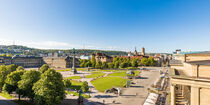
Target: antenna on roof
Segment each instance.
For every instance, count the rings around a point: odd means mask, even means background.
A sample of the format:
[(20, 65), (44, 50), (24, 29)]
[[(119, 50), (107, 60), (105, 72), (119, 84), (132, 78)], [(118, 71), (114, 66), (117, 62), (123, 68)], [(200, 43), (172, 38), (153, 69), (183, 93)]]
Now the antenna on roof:
[(13, 40), (13, 45), (15, 45), (15, 40)]

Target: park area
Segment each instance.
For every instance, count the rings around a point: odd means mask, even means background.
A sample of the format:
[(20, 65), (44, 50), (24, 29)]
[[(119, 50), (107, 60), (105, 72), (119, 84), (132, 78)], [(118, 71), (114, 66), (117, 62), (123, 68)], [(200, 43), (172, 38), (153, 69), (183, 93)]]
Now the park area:
[[(63, 80), (65, 87), (65, 96), (66, 94), (65, 100), (62, 101), (61, 105), (68, 105), (70, 102), (70, 105), (73, 101), (77, 100), (80, 95), (84, 98), (84, 103), (90, 103), (95, 102), (100, 105), (104, 103), (109, 104), (107, 105), (112, 105), (113, 102), (117, 102), (119, 104), (123, 105), (127, 105), (128, 100), (133, 103), (136, 102), (140, 103), (144, 101), (146, 94), (147, 96), (146, 90), (156, 79), (158, 76), (159, 72), (156, 71), (156, 70), (152, 72), (148, 71), (136, 70), (129, 70), (123, 69), (125, 70), (103, 69), (93, 69), (81, 68), (77, 68), (77, 72), (78, 73), (74, 74), (71, 69), (59, 69), (55, 70), (55, 72), (61, 74), (63, 78)], [(21, 101), (17, 101), (17, 96), (13, 97), (15, 95), (5, 93), (1, 93), (0, 96), (4, 97), (8, 99), (14, 100), (13, 102), (17, 103), (21, 103), (23, 105), (22, 103), (27, 101), (23, 98), (21, 98)], [(140, 93), (142, 97), (140, 102), (139, 97), (135, 96)], [(64, 83), (68, 83), (68, 87), (66, 84)], [(88, 104), (83, 104), (86, 105), (90, 105)], [(127, 85), (130, 84), (130, 86)], [(103, 101), (106, 100), (106, 102)]]
[[(65, 79), (69, 79), (71, 82), (71, 89), (75, 89), (79, 90), (80, 89), (83, 82), (86, 81), (87, 81), (94, 86), (95, 89), (99, 92), (103, 92), (108, 89), (115, 87), (117, 87), (122, 88), (126, 83), (128, 79), (125, 77), (127, 77), (127, 73), (125, 73), (129, 70), (106, 70), (98, 69), (88, 70), (84, 68), (77, 68), (78, 74), (66, 75), (65, 74), (69, 73), (67, 72), (71, 72), (71, 69), (65, 69), (57, 70), (57, 71), (66, 76), (64, 76)], [(134, 70), (135, 75), (133, 75), (134, 77), (139, 75), (140, 73), (140, 71), (136, 70)]]

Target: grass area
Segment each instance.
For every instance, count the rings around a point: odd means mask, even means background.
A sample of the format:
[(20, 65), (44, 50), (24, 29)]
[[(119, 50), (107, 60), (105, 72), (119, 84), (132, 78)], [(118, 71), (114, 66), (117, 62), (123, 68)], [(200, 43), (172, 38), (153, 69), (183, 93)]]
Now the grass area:
[(135, 76), (137, 76), (142, 72), (138, 71), (133, 71), (135, 72)]
[(94, 72), (90, 75), (84, 76), (87, 78), (94, 78), (102, 76), (106, 75), (104, 74), (106, 73), (98, 72)]
[[(110, 76), (115, 76), (126, 77), (127, 76), (126, 71), (120, 71), (122, 72), (117, 72), (107, 75)], [(140, 73), (140, 71), (133, 71), (135, 72), (135, 76), (138, 76)]]
[(83, 82), (72, 80), (71, 81), (71, 87), (69, 88), (79, 90), (80, 89), (82, 84), (83, 84)]
[(19, 105), (34, 105), (36, 104), (32, 104), (32, 103), (25, 100), (14, 100), (12, 101)]
[(69, 77), (64, 78), (66, 79), (81, 79), (81, 77), (79, 76), (73, 76)]
[(123, 77), (127, 76), (126, 71), (122, 72), (117, 72), (107, 75), (110, 76), (118, 76)]
[(70, 68), (68, 69), (67, 69), (55, 70), (58, 72), (70, 71), (72, 69)]
[(78, 71), (83, 71), (88, 70), (88, 68), (77, 68)]
[(7, 99), (11, 99), (15, 97), (11, 95), (6, 92), (1, 92), (0, 95), (1, 96)]
[(113, 87), (122, 87), (127, 81), (127, 80), (120, 77), (114, 77), (106, 76), (108, 77), (104, 77), (91, 81), (91, 82), (98, 91), (103, 92), (108, 89), (112, 88)]
[[(64, 91), (68, 94), (72, 94), (74, 96), (79, 96), (79, 93), (70, 91)], [(80, 95), (85, 98), (90, 98), (92, 96), (85, 94)]]

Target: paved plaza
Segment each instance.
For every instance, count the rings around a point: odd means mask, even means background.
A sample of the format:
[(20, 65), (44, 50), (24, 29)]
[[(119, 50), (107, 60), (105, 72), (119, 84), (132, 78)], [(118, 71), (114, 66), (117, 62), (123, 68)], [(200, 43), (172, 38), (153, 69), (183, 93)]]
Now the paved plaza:
[[(104, 103), (107, 105), (116, 105), (114, 104), (121, 105), (142, 105), (144, 102), (148, 94), (148, 92), (147, 88), (151, 88), (151, 86), (160, 76), (159, 70), (155, 69), (156, 70), (142, 71), (140, 74), (140, 78), (134, 79), (132, 82), (134, 83), (128, 88), (124, 88), (123, 87), (121, 96), (117, 96), (116, 94), (110, 93), (106, 93), (98, 92), (93, 86), (90, 81), (94, 78), (83, 78), (79, 80), (82, 81), (87, 81), (89, 85), (91, 93), (87, 93), (91, 95), (91, 98), (87, 99), (84, 104), (87, 105), (99, 105), (103, 103)], [(77, 73), (76, 76), (83, 76), (91, 74), (92, 73), (80, 71), (78, 75)], [(73, 75), (67, 72), (62, 72), (62, 74), (65, 78)], [(79, 96), (73, 96), (67, 95), (67, 99), (77, 98)], [(112, 72), (105, 72), (106, 74), (105, 76), (111, 73)], [(115, 103), (112, 102), (114, 101)]]

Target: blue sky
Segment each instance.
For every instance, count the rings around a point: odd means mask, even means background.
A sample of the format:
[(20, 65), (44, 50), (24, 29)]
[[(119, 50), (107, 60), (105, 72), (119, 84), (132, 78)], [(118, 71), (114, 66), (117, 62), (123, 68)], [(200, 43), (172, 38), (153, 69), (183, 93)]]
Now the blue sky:
[(136, 45), (138, 51), (143, 47), (145, 47), (147, 52), (171, 52), (177, 49), (181, 49), (184, 51), (191, 51), (210, 50), (210, 0), (0, 0), (0, 44), (10, 45), (14, 43), (24, 45), (31, 47), (42, 48), (68, 49), (73, 47), (78, 48), (112, 50), (133, 51)]

